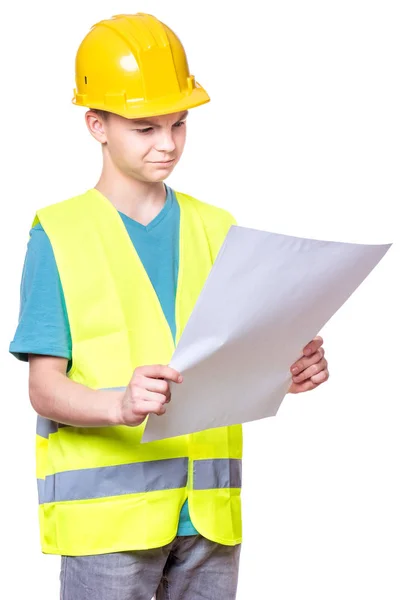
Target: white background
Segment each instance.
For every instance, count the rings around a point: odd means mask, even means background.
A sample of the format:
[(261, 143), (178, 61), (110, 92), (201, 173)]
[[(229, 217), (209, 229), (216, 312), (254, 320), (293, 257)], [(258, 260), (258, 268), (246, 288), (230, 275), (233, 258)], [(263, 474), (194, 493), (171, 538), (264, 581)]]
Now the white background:
[(332, 379), (313, 393), (286, 398), (276, 418), (246, 426), (244, 483), (245, 533), (238, 599), (321, 600), (416, 599), (415, 381), (415, 246), (411, 239), (415, 199), (416, 25), (412, 2), (375, 0), (254, 2), (124, 1), (95, 0), (65, 4), (41, 0), (11, 4), (2, 12), (1, 139), (3, 162), (1, 256), (2, 285), (0, 318), (2, 399), (0, 525), (2, 598), (57, 599), (59, 558), (42, 555), (39, 550), (34, 462), (34, 415), (27, 396), (27, 366), (7, 354), (18, 318), (20, 276), (31, 222), (36, 209), (79, 193), (96, 184), (100, 169), (100, 148), (86, 132), (82, 108), (71, 106), (74, 58), (78, 45), (93, 23), (121, 12), (152, 12), (177, 32), (187, 50), (191, 70), (210, 94), (213, 102), (190, 113), (188, 146), (180, 165), (168, 182), (174, 188), (231, 210), (243, 225), (295, 235), (350, 242), (395, 244), (386, 257), (323, 331)]

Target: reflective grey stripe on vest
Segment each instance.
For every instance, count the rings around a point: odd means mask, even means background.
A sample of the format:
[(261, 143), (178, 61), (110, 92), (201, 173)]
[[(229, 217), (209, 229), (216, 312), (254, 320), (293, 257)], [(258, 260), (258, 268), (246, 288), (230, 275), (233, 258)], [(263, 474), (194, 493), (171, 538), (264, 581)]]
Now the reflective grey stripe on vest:
[(183, 458), (170, 459), (128, 464), (115, 466), (76, 470), (61, 472), (54, 475), (47, 476), (45, 480), (38, 480), (38, 490), (40, 503), (56, 502), (107, 497), (129, 494), (173, 489), (185, 487), (187, 482), (188, 458)]
[(39, 504), (43, 504), (44, 502), (44, 494), (45, 480), (43, 479), (37, 479), (37, 483), (38, 497)]
[(38, 416), (37, 421), (36, 433), (40, 436), (47, 439), (51, 434), (58, 431), (58, 424), (55, 422), (45, 418)]
[[(186, 457), (107, 467), (67, 471), (48, 476), (44, 479), (38, 479), (38, 492), (40, 504), (46, 503), (90, 499), (130, 494), (181, 488), (186, 487), (188, 462)], [(194, 489), (198, 490), (241, 487), (241, 459), (207, 459), (194, 461)]]
[(205, 459), (194, 461), (193, 474), (193, 489), (198, 490), (225, 488), (241, 488), (242, 482), (242, 461), (239, 459)]

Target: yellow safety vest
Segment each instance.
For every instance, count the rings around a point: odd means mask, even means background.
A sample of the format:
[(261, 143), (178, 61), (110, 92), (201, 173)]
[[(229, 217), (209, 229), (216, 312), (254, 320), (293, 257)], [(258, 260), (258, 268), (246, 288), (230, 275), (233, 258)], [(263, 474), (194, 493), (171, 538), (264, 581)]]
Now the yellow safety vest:
[[(181, 507), (188, 497), (190, 515), (195, 528), (208, 539), (226, 545), (241, 543), (241, 478), (242, 434), (240, 425), (215, 429), (146, 444), (139, 443), (145, 426), (135, 427), (119, 426), (94, 428), (65, 426), (39, 417), (37, 431), (37, 471), (42, 552), (66, 555), (85, 555), (154, 548), (170, 543), (176, 535)], [(94, 389), (114, 389), (127, 386), (137, 365), (169, 364), (175, 347), (175, 342), (153, 287), (115, 207), (97, 190), (93, 189), (84, 194), (39, 210), (33, 223), (40, 222), (51, 242), (64, 292), (72, 339), (72, 365), (68, 378)], [(177, 342), (185, 326), (233, 219), (226, 211), (203, 203), (177, 192), (180, 209), (180, 257), (176, 304)]]

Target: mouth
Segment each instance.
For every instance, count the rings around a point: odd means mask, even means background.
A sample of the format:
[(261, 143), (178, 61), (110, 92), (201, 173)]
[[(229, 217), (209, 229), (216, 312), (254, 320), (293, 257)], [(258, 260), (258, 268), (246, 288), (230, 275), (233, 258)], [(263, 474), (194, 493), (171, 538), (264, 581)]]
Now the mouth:
[(165, 161), (152, 161), (151, 164), (161, 165), (166, 166), (168, 166), (174, 163), (175, 161), (175, 159), (171, 159), (173, 160)]

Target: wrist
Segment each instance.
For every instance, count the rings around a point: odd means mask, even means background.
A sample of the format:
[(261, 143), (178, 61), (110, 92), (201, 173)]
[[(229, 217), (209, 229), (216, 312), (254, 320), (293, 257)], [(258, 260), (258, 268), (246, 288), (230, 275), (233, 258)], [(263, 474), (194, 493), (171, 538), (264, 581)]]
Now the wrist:
[(122, 401), (124, 396), (124, 392), (109, 392), (111, 395), (108, 410), (108, 415), (109, 425), (111, 426), (124, 425), (122, 406)]

